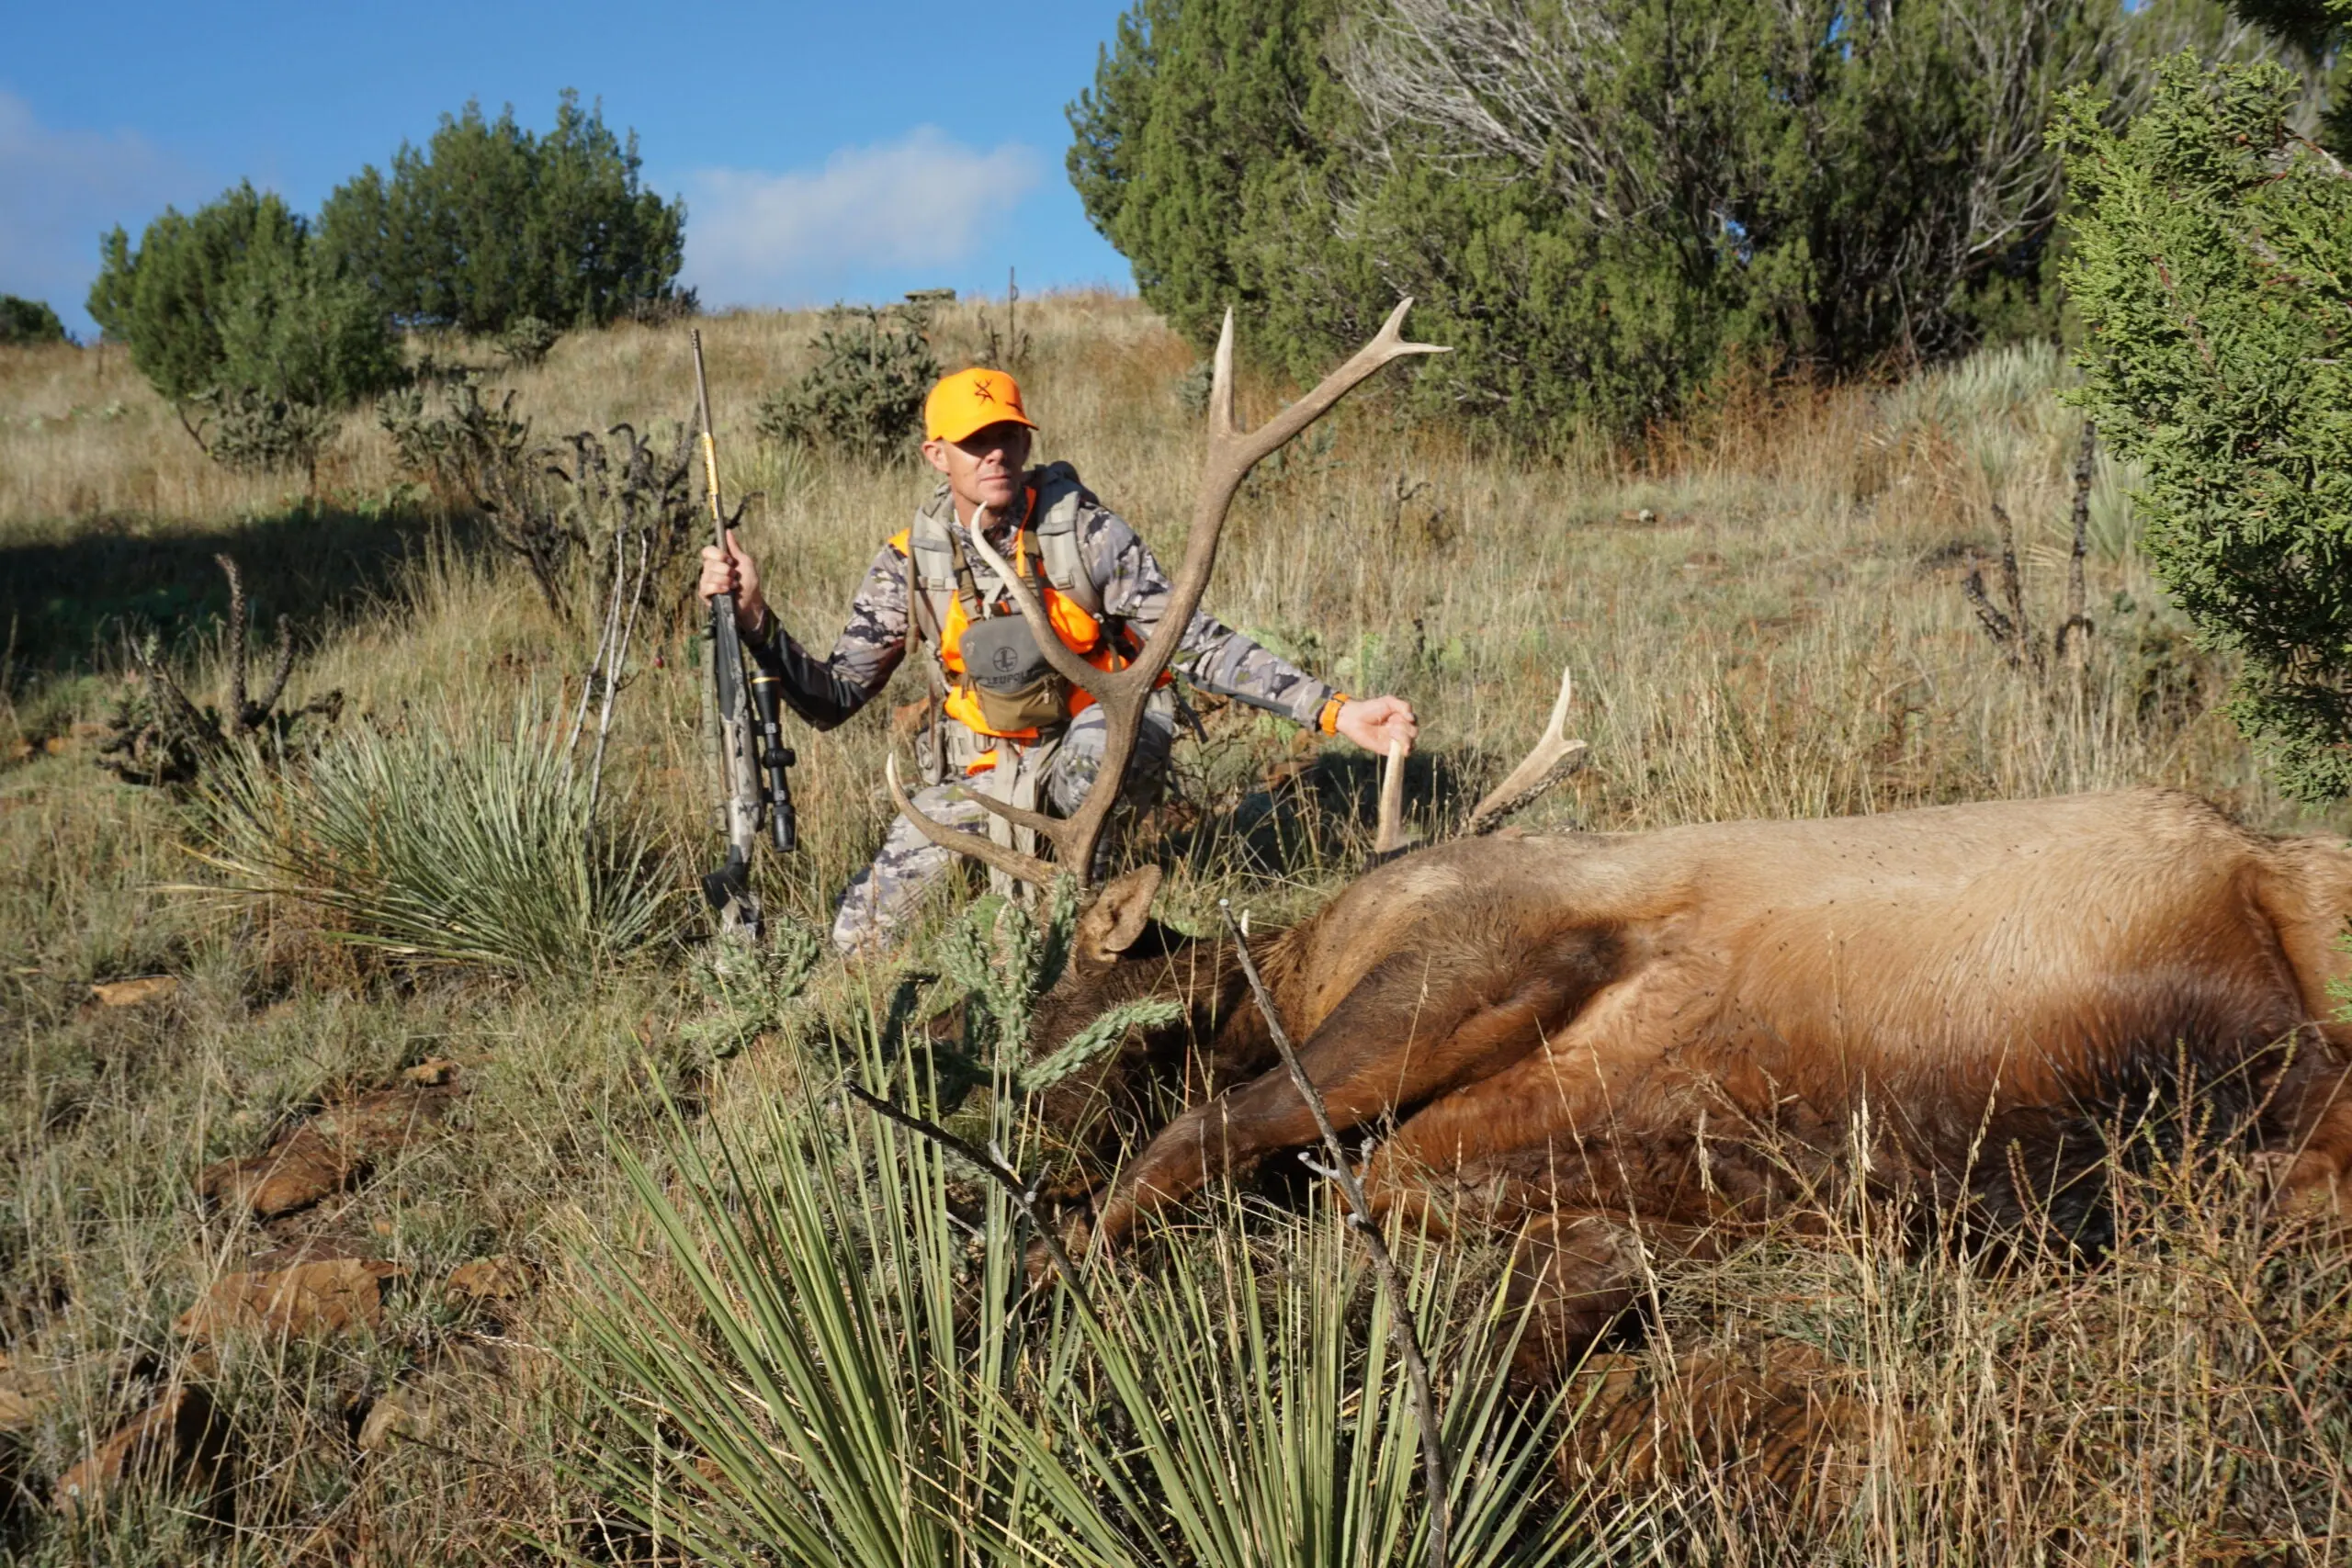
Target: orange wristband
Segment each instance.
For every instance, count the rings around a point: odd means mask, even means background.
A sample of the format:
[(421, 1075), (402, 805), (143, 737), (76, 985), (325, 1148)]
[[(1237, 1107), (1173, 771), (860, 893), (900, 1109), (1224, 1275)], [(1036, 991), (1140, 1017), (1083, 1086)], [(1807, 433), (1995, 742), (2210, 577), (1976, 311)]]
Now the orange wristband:
[(1350, 700), (1346, 694), (1335, 692), (1321, 707), (1317, 719), (1317, 727), (1325, 736), (1337, 734), (1337, 721), (1340, 710)]

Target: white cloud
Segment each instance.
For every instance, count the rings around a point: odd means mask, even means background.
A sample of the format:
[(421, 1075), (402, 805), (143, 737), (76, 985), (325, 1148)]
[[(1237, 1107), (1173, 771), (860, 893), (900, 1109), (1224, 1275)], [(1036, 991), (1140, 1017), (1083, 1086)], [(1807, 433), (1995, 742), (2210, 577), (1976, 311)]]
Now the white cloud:
[(836, 151), (819, 170), (779, 173), (730, 169), (702, 170), (689, 179), (685, 280), (698, 288), (705, 306), (821, 303), (854, 280), (874, 275), (948, 268), (971, 258), (1000, 231), (1042, 175), (1042, 160), (1033, 148), (1011, 141), (984, 152), (957, 143), (934, 127), (922, 126), (890, 142)]
[(136, 232), (168, 199), (202, 199), (205, 190), (192, 170), (130, 130), (108, 133), (44, 128), (26, 99), (0, 88), (0, 291), (47, 300), (78, 331), (90, 328), (82, 305), (97, 269), (97, 236), (119, 222)]

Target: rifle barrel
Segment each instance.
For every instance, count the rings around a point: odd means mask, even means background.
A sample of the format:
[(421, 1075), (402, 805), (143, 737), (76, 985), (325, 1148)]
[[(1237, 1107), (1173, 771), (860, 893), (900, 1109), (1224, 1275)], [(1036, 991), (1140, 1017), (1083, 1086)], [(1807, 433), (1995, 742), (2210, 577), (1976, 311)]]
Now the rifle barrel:
[(725, 518), (716, 458), (714, 426), (707, 389), (704, 355), (699, 330), (695, 329), (690, 332), (701, 427), (699, 443), (704, 462), (707, 499), (712, 513), (717, 544), (724, 554), (727, 548)]

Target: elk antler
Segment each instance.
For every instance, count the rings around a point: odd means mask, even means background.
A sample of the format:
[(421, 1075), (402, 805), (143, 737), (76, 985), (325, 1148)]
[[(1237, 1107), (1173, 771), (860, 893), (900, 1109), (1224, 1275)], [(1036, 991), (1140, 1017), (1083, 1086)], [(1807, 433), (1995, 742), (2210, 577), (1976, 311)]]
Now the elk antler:
[(1527, 757), (1473, 808), (1465, 831), (1473, 836), (1490, 832), (1555, 784), (1583, 766), (1589, 753), (1584, 739), (1565, 739), (1563, 731), (1573, 692), (1573, 672), (1564, 671), (1560, 689), (1543, 735)]
[(1026, 881), (1045, 886), (1059, 872), (1075, 876), (1082, 887), (1091, 880), (1095, 850), (1125, 784), (1150, 693), (1178, 648), (1204, 592), (1233, 498), (1251, 469), (1320, 417), (1350, 391), (1396, 358), (1450, 350), (1402, 339), (1401, 324), (1412, 299), (1401, 300), (1372, 340), (1306, 395), (1251, 433), (1239, 430), (1235, 414), (1233, 314), (1227, 310), (1216, 350), (1209, 404), (1210, 441), (1183, 558), (1158, 624), (1132, 663), (1116, 671), (1097, 671), (1060, 640), (1035, 593), (984, 539), (985, 512), (975, 515), (969, 533), (972, 543), (1023, 614), (1045, 660), (1103, 709), (1105, 747), (1093, 782), (1079, 809), (1066, 819), (1018, 808), (975, 792), (974, 798), (1000, 818), (1040, 834), (1056, 851), (1053, 863), (967, 832), (948, 828), (917, 811), (898, 781), (894, 765), (885, 770), (892, 798), (900, 812), (931, 840)]
[(1393, 854), (1403, 849), (1406, 841), (1402, 820), (1405, 761), (1408, 750), (1406, 741), (1391, 740), (1383, 768), (1379, 791), (1376, 831), (1374, 851), (1376, 857)]

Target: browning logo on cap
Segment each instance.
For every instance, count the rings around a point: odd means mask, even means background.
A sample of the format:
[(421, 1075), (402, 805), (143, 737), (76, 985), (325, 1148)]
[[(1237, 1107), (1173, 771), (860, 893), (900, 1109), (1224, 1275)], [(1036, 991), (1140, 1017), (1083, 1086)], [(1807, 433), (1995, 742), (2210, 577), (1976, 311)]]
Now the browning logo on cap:
[(1008, 423), (1036, 428), (1023, 409), (1020, 389), (1012, 378), (1001, 371), (977, 367), (943, 378), (932, 389), (925, 401), (925, 438), (958, 442), (994, 423)]

